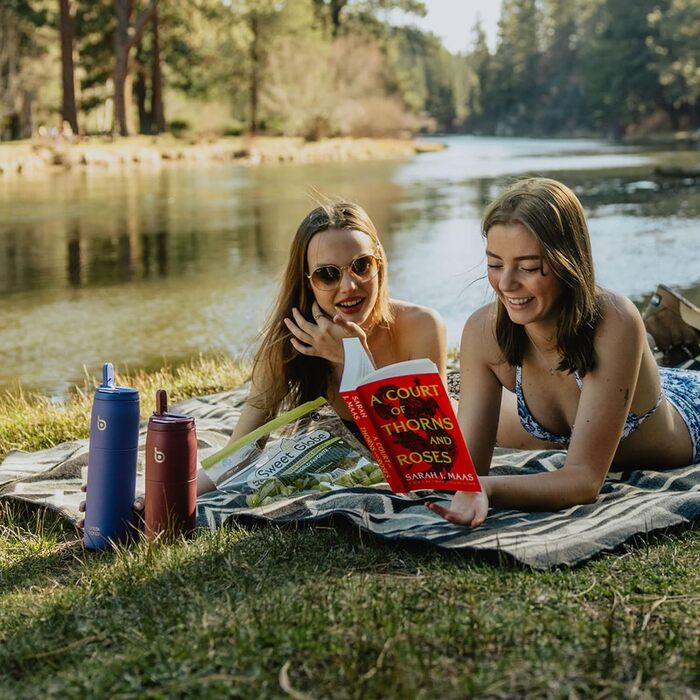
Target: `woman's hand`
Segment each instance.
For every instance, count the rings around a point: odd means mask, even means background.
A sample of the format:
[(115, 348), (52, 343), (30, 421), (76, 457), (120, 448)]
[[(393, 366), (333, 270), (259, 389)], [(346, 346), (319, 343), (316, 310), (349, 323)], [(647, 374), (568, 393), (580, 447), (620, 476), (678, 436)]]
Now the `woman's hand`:
[(484, 485), (484, 479), (482, 476), (482, 492), (468, 492), (460, 491), (454, 494), (451, 504), (449, 509), (431, 501), (426, 504), (429, 509), (441, 516), (446, 520), (454, 524), (476, 527), (482, 524), (488, 514), (489, 500)]
[(312, 309), (315, 323), (306, 320), (296, 307), (292, 310), (293, 320), (285, 317), (284, 322), (292, 334), (290, 341), (295, 349), (300, 353), (309, 356), (315, 356), (323, 358), (333, 363), (342, 365), (344, 363), (343, 338), (352, 337), (358, 337), (367, 350), (366, 332), (357, 324), (346, 320), (339, 314), (331, 318), (324, 314), (317, 302), (313, 302)]

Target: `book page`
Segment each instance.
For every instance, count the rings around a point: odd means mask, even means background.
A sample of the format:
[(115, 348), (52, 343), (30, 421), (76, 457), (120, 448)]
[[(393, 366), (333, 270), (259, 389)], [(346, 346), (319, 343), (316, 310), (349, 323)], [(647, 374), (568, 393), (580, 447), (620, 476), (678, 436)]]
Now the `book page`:
[(426, 358), (420, 358), (391, 364), (373, 371), (362, 378), (362, 383), (366, 383), (394, 377), (399, 377), (409, 375), (416, 375), (438, 373), (438, 369), (434, 362)]
[(434, 362), (426, 358), (403, 361), (375, 369), (368, 355), (359, 338), (343, 338), (344, 354), (345, 352), (344, 368), (339, 391), (342, 392), (356, 389), (360, 384), (392, 377), (419, 374), (437, 373), (438, 369)]
[(374, 367), (370, 358), (359, 338), (355, 337), (343, 338), (344, 358), (344, 366), (339, 392), (354, 390), (363, 381), (366, 376), (374, 371)]

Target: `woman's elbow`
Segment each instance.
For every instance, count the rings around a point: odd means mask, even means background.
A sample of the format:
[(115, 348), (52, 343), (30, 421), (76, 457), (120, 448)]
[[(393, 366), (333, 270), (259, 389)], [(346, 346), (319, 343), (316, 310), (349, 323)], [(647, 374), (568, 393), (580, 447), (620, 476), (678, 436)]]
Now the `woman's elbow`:
[(589, 505), (595, 503), (599, 495), (600, 491), (600, 485), (592, 484), (582, 491), (579, 505)]
[(570, 487), (565, 490), (564, 498), (565, 502), (564, 507), (573, 507), (581, 505), (589, 505), (595, 503), (598, 497), (604, 481), (591, 475), (586, 475), (582, 474), (570, 483)]

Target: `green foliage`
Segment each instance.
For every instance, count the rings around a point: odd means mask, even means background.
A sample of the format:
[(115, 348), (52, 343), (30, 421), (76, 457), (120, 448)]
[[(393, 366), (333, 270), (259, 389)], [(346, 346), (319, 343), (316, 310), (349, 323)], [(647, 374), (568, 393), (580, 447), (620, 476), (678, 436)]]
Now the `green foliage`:
[(639, 120), (660, 106), (659, 99), (660, 89), (658, 77), (653, 68), (653, 54), (650, 47), (651, 35), (656, 32), (649, 26), (648, 15), (653, 9), (666, 6), (667, 0), (641, 0), (634, 5), (634, 12), (630, 12), (630, 4), (622, 0), (608, 0), (597, 7), (591, 18), (592, 27), (586, 43), (584, 76), (587, 88), (587, 102), (594, 123), (619, 131), (624, 130), (624, 125)]
[(647, 18), (650, 26), (654, 31), (647, 40), (654, 56), (652, 63), (654, 72), (658, 73), (663, 99), (676, 128), (690, 128), (700, 124), (700, 5), (694, 0), (672, 0), (665, 12), (658, 6), (652, 9)]
[(175, 136), (179, 138), (187, 131), (191, 128), (190, 122), (184, 119), (172, 119), (168, 124), (168, 128), (171, 133)]
[(88, 112), (103, 105), (110, 96), (110, 88), (108, 83), (111, 79), (113, 69), (114, 37), (116, 22), (112, 0), (96, 0), (88, 3), (82, 2), (78, 4), (75, 19), (75, 25), (81, 72), (81, 110)]
[[(461, 130), (506, 135), (562, 135), (594, 132), (619, 135), (657, 125), (690, 130), (700, 127), (700, 4), (692, 0), (504, 0), (496, 48), (490, 51), (480, 24), (472, 29), (472, 50), (466, 55), (451, 55), (434, 36), (415, 27), (393, 25), (425, 14), (427, 5), (419, 0), (187, 0), (159, 4), (157, 52), (153, 27), (148, 25), (131, 53), (129, 69), (142, 128), (150, 134), (154, 114), (153, 95), (159, 95), (158, 64), (165, 88), (165, 112), (170, 119), (187, 116), (167, 106), (196, 102), (229, 103), (231, 112), (221, 119), (221, 131), (229, 120), (243, 125), (243, 129), (318, 139), (328, 135), (400, 134), (418, 129)], [(58, 55), (57, 6), (50, 0), (7, 0), (0, 9), (0, 132), (15, 137), (36, 130), (36, 119), (58, 109), (56, 96), (45, 88), (58, 79), (46, 68)], [(111, 129), (112, 78), (115, 65), (115, 9), (112, 0), (74, 1), (81, 121), (102, 132)], [(134, 1), (132, 17), (146, 6), (146, 0)], [(345, 71), (343, 52), (353, 72)]]
[(343, 33), (348, 34), (359, 32), (375, 39), (379, 38), (390, 28), (379, 18), (378, 13), (390, 10), (399, 10), (409, 15), (425, 16), (426, 10), (425, 2), (421, 0), (313, 0), (315, 11), (325, 30), (335, 37)]
[(503, 4), (496, 52), (490, 53), (479, 25), (474, 29), (474, 47), (468, 58), (476, 79), (467, 93), (467, 129), (500, 134), (563, 135), (594, 131), (622, 135), (631, 129), (643, 127), (647, 120), (663, 123), (664, 116), (676, 128), (697, 128), (700, 124), (700, 12), (694, 0), (646, 0), (631, 4), (623, 0), (506, 0)]
[(538, 82), (541, 53), (539, 36), (541, 24), (540, 14), (535, 0), (506, 0), (503, 5), (503, 9), (499, 25), (499, 44), (492, 61), (490, 73), (491, 83), (485, 90), (490, 110), (494, 112), (498, 132), (508, 135), (519, 132), (528, 132), (532, 130), (533, 106), (539, 98)]
[(29, 2), (25, 0), (5, 0), (0, 6), (0, 141), (4, 138), (16, 139), (30, 136), (33, 128), (32, 115), (39, 90), (47, 83), (44, 61), (48, 53), (48, 45), (46, 41), (46, 31), (51, 18), (47, 2)]

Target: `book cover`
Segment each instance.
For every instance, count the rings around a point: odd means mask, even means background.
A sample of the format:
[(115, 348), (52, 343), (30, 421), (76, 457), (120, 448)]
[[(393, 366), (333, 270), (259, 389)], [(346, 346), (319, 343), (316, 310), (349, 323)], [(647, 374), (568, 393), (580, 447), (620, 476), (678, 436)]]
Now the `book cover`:
[(347, 337), (344, 341), (345, 363), (339, 391), (393, 492), (400, 493), (422, 489), (480, 491), (480, 484), (445, 387), (435, 364), (427, 359), (404, 361), (375, 370), (359, 339)]

